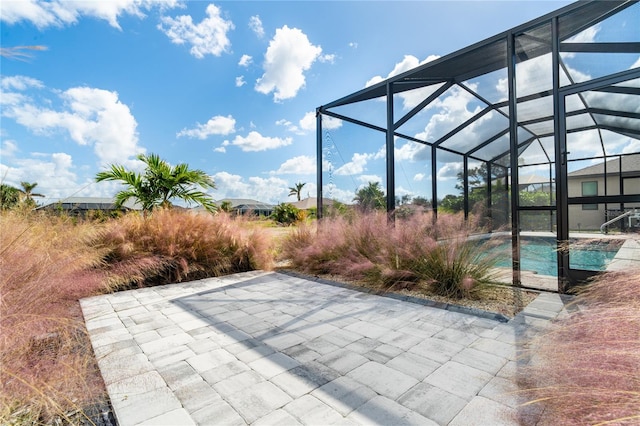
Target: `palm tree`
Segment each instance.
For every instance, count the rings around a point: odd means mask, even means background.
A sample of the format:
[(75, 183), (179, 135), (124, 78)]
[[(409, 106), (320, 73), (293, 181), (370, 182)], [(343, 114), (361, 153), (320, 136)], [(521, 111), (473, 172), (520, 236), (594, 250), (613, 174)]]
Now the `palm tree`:
[(357, 191), (353, 200), (359, 205), (362, 210), (367, 211), (377, 209), (383, 210), (386, 206), (386, 200), (384, 191), (380, 187), (378, 182), (369, 182), (367, 186), (363, 187)]
[(215, 183), (204, 171), (196, 169), (191, 170), (187, 164), (182, 163), (172, 167), (156, 154), (145, 155), (141, 154), (136, 157), (146, 165), (144, 175), (136, 172), (127, 170), (121, 165), (111, 165), (111, 170), (100, 172), (96, 175), (96, 181), (120, 181), (128, 187), (115, 195), (115, 205), (118, 209), (127, 201), (132, 198), (141, 204), (145, 216), (156, 207), (168, 208), (172, 206), (171, 200), (177, 198), (187, 202), (199, 204), (209, 211), (214, 212), (216, 208), (213, 198), (201, 191), (194, 188), (198, 186), (205, 188), (215, 189)]
[(31, 183), (24, 181), (20, 182), (22, 189), (18, 191), (20, 192), (24, 203), (30, 206), (36, 206), (36, 203), (33, 197), (46, 197), (42, 194), (32, 192), (38, 184), (37, 182)]
[(287, 195), (292, 196), (294, 195), (297, 196), (297, 201), (301, 201), (301, 192), (302, 188), (307, 184), (305, 183), (297, 182), (294, 187), (289, 187), (290, 193)]

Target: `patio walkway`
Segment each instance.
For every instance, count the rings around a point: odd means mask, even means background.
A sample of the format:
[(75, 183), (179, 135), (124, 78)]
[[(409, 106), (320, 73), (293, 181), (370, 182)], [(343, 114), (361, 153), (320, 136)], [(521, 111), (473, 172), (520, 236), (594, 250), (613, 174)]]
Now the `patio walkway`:
[(520, 407), (515, 380), (524, 357), (518, 355), (533, 334), (542, 331), (565, 307), (558, 294), (543, 293), (517, 317), (508, 322), (355, 291), (346, 287), (275, 272), (256, 271), (211, 279), (121, 292), (81, 300), (81, 304), (95, 353), (119, 424), (178, 425), (254, 425), (399, 424), (430, 425), (500, 425), (535, 424), (539, 411)]

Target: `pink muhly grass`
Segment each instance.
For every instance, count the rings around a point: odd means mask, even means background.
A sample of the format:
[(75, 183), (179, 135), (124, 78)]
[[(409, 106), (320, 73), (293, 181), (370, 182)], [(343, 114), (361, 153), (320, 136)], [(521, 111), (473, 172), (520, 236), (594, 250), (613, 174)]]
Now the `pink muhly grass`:
[(100, 293), (102, 284), (100, 276), (93, 268), (100, 263), (102, 253), (90, 247), (98, 229), (93, 224), (74, 224), (70, 219), (12, 213), (1, 214), (2, 230), (0, 237), (0, 325), (1, 331), (0, 346), (0, 423), (14, 422), (16, 411), (23, 413), (22, 420), (26, 423), (45, 423), (56, 417), (64, 419), (67, 411), (81, 409), (104, 391), (82, 320), (78, 299)]
[(582, 308), (559, 322), (551, 332), (537, 339), (533, 347), (534, 355), (531, 367), (524, 372), (528, 379), (520, 383), (531, 402), (544, 404), (544, 420), (555, 424), (579, 425), (584, 424), (640, 424), (640, 272), (628, 272), (605, 273), (597, 277), (576, 299), (576, 303)]
[(146, 219), (136, 214), (130, 214), (116, 221), (110, 222), (102, 234), (101, 245), (107, 248), (108, 271), (112, 285), (136, 286), (151, 284), (177, 282), (257, 269), (270, 269), (272, 262), (271, 241), (262, 228), (244, 226), (242, 219), (234, 219), (227, 215), (194, 214), (170, 209), (159, 209)]

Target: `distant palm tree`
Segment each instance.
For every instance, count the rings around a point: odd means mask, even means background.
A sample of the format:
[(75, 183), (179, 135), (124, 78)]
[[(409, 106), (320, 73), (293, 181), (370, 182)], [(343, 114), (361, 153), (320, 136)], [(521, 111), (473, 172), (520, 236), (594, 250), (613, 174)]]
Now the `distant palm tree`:
[(378, 210), (384, 210), (386, 206), (386, 200), (384, 192), (377, 181), (375, 182), (369, 182), (367, 186), (363, 187), (357, 191), (353, 199), (360, 207), (363, 211)]
[(302, 188), (307, 184), (305, 183), (297, 182), (294, 187), (289, 187), (290, 193), (287, 195), (291, 196), (293, 195), (297, 196), (297, 201), (301, 201), (301, 194)]
[(156, 207), (163, 207), (167, 208), (172, 206), (171, 200), (177, 198), (187, 202), (199, 204), (212, 213), (216, 210), (216, 206), (211, 197), (205, 193), (196, 189), (197, 186), (215, 189), (215, 183), (204, 171), (196, 169), (192, 171), (187, 164), (182, 163), (172, 167), (165, 161), (155, 154), (146, 155), (140, 154), (137, 158), (146, 164), (145, 173), (141, 174), (127, 170), (122, 165), (111, 165), (111, 170), (100, 172), (96, 175), (96, 181), (120, 181), (128, 187), (115, 195), (115, 204), (118, 209), (128, 200), (132, 198), (138, 201), (141, 205), (145, 216)]
[(36, 203), (33, 197), (45, 197), (45, 195), (38, 193), (34, 193), (33, 191), (38, 184), (37, 182), (31, 183), (24, 181), (22, 181), (20, 184), (22, 188), (21, 191), (19, 188), (19, 191), (25, 204), (31, 206), (36, 206)]

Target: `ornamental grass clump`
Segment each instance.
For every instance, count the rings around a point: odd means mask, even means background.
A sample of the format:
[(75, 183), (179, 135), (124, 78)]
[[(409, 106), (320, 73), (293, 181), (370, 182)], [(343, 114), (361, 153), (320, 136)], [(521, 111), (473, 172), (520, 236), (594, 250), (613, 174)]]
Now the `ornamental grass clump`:
[(608, 272), (599, 276), (576, 297), (575, 302), (580, 308), (556, 324), (552, 331), (535, 341), (531, 366), (523, 371), (521, 385), (530, 404), (541, 404), (544, 408), (542, 424), (584, 425), (605, 424), (628, 425), (640, 425), (640, 272), (636, 271)]
[(5, 212), (0, 215), (2, 230), (0, 234), (0, 392), (0, 424), (48, 424), (56, 422), (74, 424), (85, 417), (84, 411), (97, 400), (104, 399), (104, 385), (96, 365), (77, 299), (101, 293), (101, 276), (95, 268), (100, 264), (102, 253), (91, 247), (97, 235), (97, 227), (88, 223), (74, 224), (70, 219), (12, 212)]
[(146, 218), (136, 214), (130, 214), (108, 224), (101, 235), (99, 247), (106, 250), (105, 260), (110, 278), (109, 285), (113, 288), (124, 288), (148, 285), (163, 284), (223, 275), (257, 269), (270, 269), (272, 261), (271, 243), (263, 228), (243, 226), (242, 218), (232, 218), (226, 214), (195, 214), (174, 209), (159, 209)]
[(346, 217), (325, 218), (318, 226), (317, 231), (303, 226), (287, 237), (283, 244), (282, 256), (290, 261), (293, 268), (307, 273), (336, 275), (349, 279), (360, 281), (383, 290), (404, 288), (428, 287), (437, 294), (449, 297), (469, 296), (479, 285), (492, 280), (491, 269), (496, 264), (496, 258), (484, 255), (480, 257), (477, 244), (466, 241), (470, 231), (461, 215), (441, 215), (436, 222), (430, 214), (417, 214), (405, 219), (398, 219), (393, 223), (389, 222), (387, 214), (378, 212), (370, 212)]

